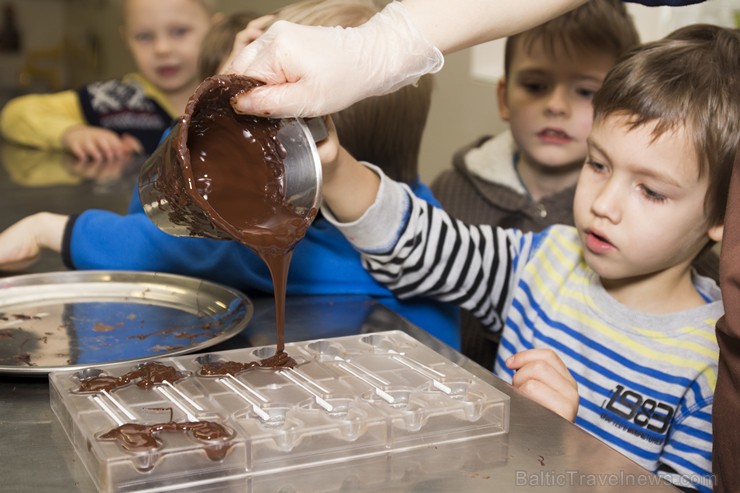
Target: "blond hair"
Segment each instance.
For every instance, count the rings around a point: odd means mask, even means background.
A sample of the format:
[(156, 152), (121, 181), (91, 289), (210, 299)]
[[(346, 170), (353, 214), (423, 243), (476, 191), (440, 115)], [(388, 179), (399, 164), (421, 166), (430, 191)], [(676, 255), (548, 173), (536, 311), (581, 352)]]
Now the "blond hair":
[(216, 74), (221, 66), (231, 53), (236, 35), (247, 26), (247, 24), (261, 16), (261, 14), (249, 11), (239, 11), (228, 15), (211, 26), (204, 38), (201, 47), (198, 63), (199, 74), (202, 79)]

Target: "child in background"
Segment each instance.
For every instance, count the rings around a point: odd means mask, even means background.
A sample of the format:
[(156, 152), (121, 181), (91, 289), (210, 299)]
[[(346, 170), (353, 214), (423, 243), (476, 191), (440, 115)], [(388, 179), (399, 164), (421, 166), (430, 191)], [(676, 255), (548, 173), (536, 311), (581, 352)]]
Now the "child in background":
[(136, 152), (152, 153), (164, 132), (184, 110), (186, 102), (201, 80), (198, 76), (197, 63), (201, 42), (213, 22), (218, 19), (210, 0), (123, 0), (121, 33), (139, 70), (118, 79), (91, 83), (78, 89), (51, 94), (21, 96), (8, 102), (0, 115), (0, 128), (4, 137), (11, 141), (36, 148), (66, 150), (81, 160), (114, 160)]
[(319, 147), (324, 165), (324, 213), (361, 250), (366, 267), (400, 297), (428, 296), (457, 303), (472, 312), (492, 331), (503, 331), (493, 371), (534, 400), (579, 425), (641, 465), (676, 483), (685, 481), (701, 491), (711, 491), (712, 405), (719, 353), (713, 327), (723, 311), (717, 283), (692, 272), (691, 261), (721, 238), (730, 176), (740, 133), (740, 103), (737, 77), (727, 75), (740, 73), (740, 36), (737, 31), (706, 25), (684, 27), (665, 39), (645, 45), (611, 69), (594, 100), (594, 121), (574, 200), (575, 227), (556, 225), (537, 233), (487, 226), (468, 226), (420, 200), (375, 168), (359, 164), (345, 151), (328, 142)]
[[(586, 140), (591, 129), (593, 110), (591, 102), (608, 71), (622, 56), (639, 44), (639, 36), (633, 21), (620, 0), (592, 0), (578, 8), (532, 29), (506, 39), (503, 75), (497, 86), (499, 113), (502, 120), (510, 124), (510, 129), (493, 138), (485, 136), (458, 151), (453, 160), (453, 169), (441, 173), (431, 185), (434, 195), (451, 216), (471, 224), (487, 224), (537, 232), (552, 224), (573, 224), (573, 199), (578, 176), (587, 152)], [(486, 368), (492, 369), (499, 334), (486, 330), (472, 314), (463, 310), (461, 316), (461, 344), (463, 353)]]
[[(272, 293), (273, 288), (270, 274), (264, 262), (253, 252), (237, 242), (171, 236), (158, 229), (145, 214), (136, 192), (126, 216), (99, 210), (90, 210), (73, 217), (48, 213), (41, 213), (26, 217), (0, 234), (0, 269), (18, 270), (34, 261), (42, 247), (61, 252), (67, 266), (73, 269), (106, 269), (159, 271), (188, 275), (222, 283), (249, 293)], [(458, 310), (455, 306), (431, 300), (399, 300), (385, 287), (373, 279), (362, 267), (359, 255), (339, 231), (319, 215), (293, 253), (287, 283), (287, 296), (349, 294), (368, 295), (453, 347), (459, 348)], [(339, 132), (349, 142), (354, 142), (352, 149), (361, 159), (377, 161), (389, 159), (388, 174), (400, 180), (406, 180), (418, 195), (427, 200), (434, 200), (428, 188), (418, 182), (418, 151), (431, 102), (432, 76), (422, 79), (417, 87), (404, 87), (396, 93), (360, 102), (336, 115)], [(287, 12), (279, 11), (276, 18), (329, 26), (342, 22), (344, 26), (360, 25), (379, 9), (371, 0), (310, 0), (293, 4)], [(211, 43), (211, 37), (222, 38), (224, 29), (234, 29), (234, 23), (226, 22), (214, 27), (204, 42), (211, 47), (220, 46), (224, 52), (214, 58), (226, 60), (229, 43)]]

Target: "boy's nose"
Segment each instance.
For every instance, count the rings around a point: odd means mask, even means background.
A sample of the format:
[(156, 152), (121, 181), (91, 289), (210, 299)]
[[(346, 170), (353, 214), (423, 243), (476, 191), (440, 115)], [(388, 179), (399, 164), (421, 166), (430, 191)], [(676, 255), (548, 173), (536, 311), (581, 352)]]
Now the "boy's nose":
[(599, 190), (595, 191), (594, 199), (591, 206), (592, 212), (597, 216), (606, 218), (613, 223), (618, 223), (621, 219), (621, 213), (620, 200), (623, 199), (616, 184), (611, 179)]
[(562, 116), (568, 114), (570, 107), (567, 88), (560, 85), (556, 85), (549, 94), (546, 103), (546, 111), (549, 115), (556, 116)]
[(168, 52), (171, 47), (171, 43), (170, 39), (166, 36), (157, 36), (154, 43), (154, 48), (155, 52), (160, 53)]

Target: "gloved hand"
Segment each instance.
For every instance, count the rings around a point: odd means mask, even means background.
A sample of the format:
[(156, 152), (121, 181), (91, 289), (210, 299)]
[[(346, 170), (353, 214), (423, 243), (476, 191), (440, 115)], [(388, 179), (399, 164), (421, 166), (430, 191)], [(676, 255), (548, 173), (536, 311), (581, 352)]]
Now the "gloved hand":
[(367, 97), (387, 94), (407, 84), (415, 83), (422, 75), (440, 70), (444, 60), (441, 52), (423, 37), (413, 24), (402, 2), (392, 2), (364, 24), (356, 28), (322, 27), (308, 27), (282, 21), (278, 22), (236, 56), (228, 72), (246, 75), (265, 82), (265, 86), (258, 87), (239, 97), (234, 106), (237, 112), (274, 117), (301, 116), (307, 117), (331, 114)]

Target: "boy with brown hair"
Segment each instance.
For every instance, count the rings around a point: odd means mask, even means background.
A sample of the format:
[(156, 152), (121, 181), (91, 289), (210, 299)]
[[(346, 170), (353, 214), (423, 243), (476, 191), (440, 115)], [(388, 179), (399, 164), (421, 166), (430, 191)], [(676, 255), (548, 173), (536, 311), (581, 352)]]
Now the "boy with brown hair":
[[(497, 85), (499, 115), (511, 128), (495, 137), (484, 136), (459, 150), (453, 158), (453, 169), (441, 173), (431, 185), (434, 195), (450, 215), (465, 222), (515, 228), (525, 231), (538, 231), (553, 224), (573, 224), (573, 200), (577, 179), (587, 152), (586, 140), (591, 130), (593, 113), (592, 100), (607, 73), (622, 56), (639, 44), (639, 36), (633, 21), (621, 0), (591, 0), (584, 5), (536, 27), (507, 38), (505, 48), (504, 75)], [(489, 332), (468, 311), (463, 311), (461, 321), (462, 352), (486, 368), (492, 369), (499, 334)]]
[(737, 31), (706, 25), (685, 27), (665, 39), (645, 45), (611, 69), (594, 100), (594, 121), (574, 200), (575, 226), (552, 226), (537, 234), (488, 226), (468, 226), (409, 194), (404, 187), (385, 178), (378, 169), (361, 165), (331, 140), (319, 148), (324, 162), (324, 212), (362, 252), (366, 268), (401, 297), (427, 296), (454, 302), (474, 313), (491, 331), (502, 331), (494, 372), (538, 402), (587, 430), (641, 465), (678, 484), (686, 484), (703, 491), (711, 491), (712, 406), (719, 354), (713, 328), (723, 309), (717, 283), (692, 273), (691, 264), (701, 252), (722, 239), (728, 183), (740, 136), (740, 83), (732, 74), (740, 73), (740, 36)]

